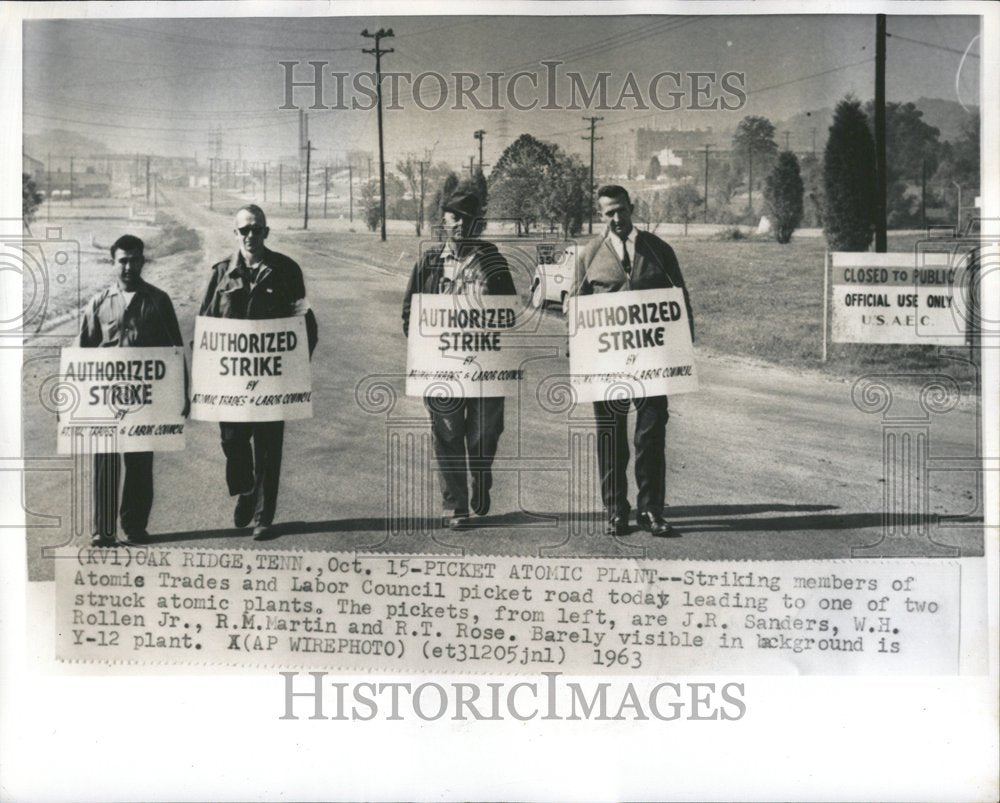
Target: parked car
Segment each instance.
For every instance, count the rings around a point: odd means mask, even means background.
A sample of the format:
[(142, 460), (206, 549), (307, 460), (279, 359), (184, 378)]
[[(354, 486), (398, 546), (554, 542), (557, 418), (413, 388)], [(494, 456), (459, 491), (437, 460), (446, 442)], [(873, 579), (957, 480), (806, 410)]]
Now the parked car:
[(532, 281), (530, 303), (534, 308), (541, 308), (550, 303), (558, 303), (565, 312), (565, 303), (575, 278), (576, 244), (571, 242), (544, 242), (536, 245), (537, 254), (535, 275)]

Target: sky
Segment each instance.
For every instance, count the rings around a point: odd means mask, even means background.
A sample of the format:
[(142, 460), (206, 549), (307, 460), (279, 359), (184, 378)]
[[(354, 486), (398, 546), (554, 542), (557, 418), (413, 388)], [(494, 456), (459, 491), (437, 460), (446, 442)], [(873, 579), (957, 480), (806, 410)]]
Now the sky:
[[(379, 18), (127, 19), (29, 21), (24, 26), (24, 131), (29, 134), (52, 128), (70, 129), (103, 141), (112, 151), (207, 157), (219, 130), (224, 157), (274, 161), (293, 158), (297, 148), (298, 111), (284, 110), (286, 61), (294, 61), (296, 81), (313, 76), (308, 61), (322, 61), (326, 75), (323, 104), (336, 105), (336, 85), (330, 71), (346, 73), (346, 98), (370, 105), (368, 97), (350, 88), (356, 74), (374, 70), (374, 57), (361, 52), (375, 43), (361, 36), (362, 29), (392, 28), (394, 37), (383, 39), (383, 70), (405, 73), (440, 72), (453, 84), (457, 70), (478, 74), (484, 85), (476, 96), (489, 105), (489, 72), (500, 73), (501, 110), (454, 109), (454, 86), (443, 108), (432, 112), (419, 108), (408, 80), (400, 79), (399, 108), (385, 111), (386, 162), (391, 165), (408, 155), (465, 166), (478, 147), (473, 132), (484, 129), (484, 163), (493, 165), (505, 145), (524, 131), (585, 156), (589, 126), (583, 116), (598, 116), (599, 148), (612, 147), (636, 127), (732, 129), (745, 114), (763, 115), (777, 121), (804, 111), (833, 106), (849, 92), (865, 101), (873, 95), (875, 16), (616, 16), (581, 17), (437, 16)], [(888, 17), (887, 98), (904, 101), (933, 96), (978, 105), (978, 17), (969, 16)], [(631, 74), (648, 109), (636, 109), (634, 99), (625, 99), (623, 109), (514, 109), (505, 94), (510, 77), (519, 70), (534, 73), (540, 89), (533, 90), (528, 79), (519, 79), (518, 100), (545, 103), (546, 60), (557, 60), (558, 106), (569, 104), (570, 72), (578, 73), (587, 88), (606, 71), (611, 106)], [(375, 110), (352, 108), (308, 111), (314, 164), (341, 163), (350, 149), (377, 153)], [(665, 72), (681, 73), (681, 109), (662, 112), (651, 105), (648, 86), (653, 75)], [(724, 73), (740, 73), (745, 102), (720, 84)], [(690, 82), (693, 72), (713, 73), (718, 77), (698, 79), (711, 93), (693, 99)], [(425, 78), (419, 95), (424, 105), (434, 105), (439, 93), (435, 81)], [(685, 107), (724, 98), (739, 109), (691, 110)], [(660, 100), (669, 103), (672, 77), (657, 86)], [(313, 90), (297, 89), (294, 102), (311, 105)]]

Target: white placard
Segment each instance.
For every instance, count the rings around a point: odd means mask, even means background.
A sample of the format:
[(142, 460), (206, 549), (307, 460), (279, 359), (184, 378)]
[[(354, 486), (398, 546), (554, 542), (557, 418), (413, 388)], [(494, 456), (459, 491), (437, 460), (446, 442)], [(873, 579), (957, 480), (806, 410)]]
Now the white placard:
[(254, 422), (312, 418), (312, 389), (308, 345), (304, 316), (259, 320), (229, 319), (200, 316), (196, 318), (193, 357), (192, 419), (208, 421)]
[(689, 393), (698, 390), (693, 348), (683, 291), (677, 287), (579, 296), (570, 299), (568, 310), (571, 382), (579, 402)]
[(72, 409), (59, 411), (57, 449), (59, 454), (85, 453), (116, 453), (150, 451), (178, 451), (184, 449), (184, 357), (181, 347), (147, 347), (91, 348), (68, 347), (61, 350), (59, 382), (61, 399), (72, 402)]
[(481, 296), (473, 306), (465, 295), (416, 294), (412, 298), (407, 354), (406, 394), (410, 396), (460, 397), (484, 397), (515, 396), (524, 377), (524, 351), (510, 344), (510, 334), (516, 325), (520, 298), (513, 295)]
[(832, 273), (831, 290), (832, 323), (831, 338), (834, 343), (914, 344), (962, 346), (966, 341), (969, 300), (963, 292), (967, 285), (968, 253), (860, 253), (838, 252), (831, 254)]

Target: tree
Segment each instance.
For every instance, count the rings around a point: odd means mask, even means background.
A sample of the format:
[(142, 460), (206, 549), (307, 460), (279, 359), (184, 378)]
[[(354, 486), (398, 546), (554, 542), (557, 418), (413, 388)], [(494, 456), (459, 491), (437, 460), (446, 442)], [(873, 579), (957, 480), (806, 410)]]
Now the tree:
[(583, 222), (588, 218), (590, 205), (589, 188), (589, 168), (580, 161), (577, 157), (558, 153), (547, 188), (546, 196), (543, 200), (549, 216), (550, 223), (560, 227), (565, 238), (581, 233)]
[(381, 208), (378, 182), (374, 179), (363, 183), (361, 190), (361, 201), (365, 214), (366, 225), (368, 226), (369, 230), (374, 232), (379, 226), (381, 221)]
[(803, 202), (804, 188), (797, 157), (790, 151), (784, 151), (779, 154), (777, 163), (765, 182), (765, 197), (768, 213), (772, 219), (774, 235), (778, 243), (785, 244), (789, 242), (794, 231), (800, 224), (803, 214)]
[(859, 101), (849, 96), (837, 104), (825, 149), (823, 171), (826, 202), (824, 228), (830, 249), (836, 251), (866, 251), (874, 235), (875, 205), (875, 148), (873, 138)]
[(803, 220), (806, 226), (821, 227), (824, 222), (824, 212), (825, 200), (822, 164), (815, 154), (808, 153), (803, 156), (800, 163), (801, 173), (804, 186), (805, 199)]
[(759, 116), (747, 116), (741, 120), (733, 137), (732, 144), (737, 165), (746, 169), (748, 176), (748, 213), (752, 216), (753, 179), (755, 168), (758, 176), (766, 173), (772, 165), (777, 151), (777, 146), (774, 140), (775, 127), (767, 118)]
[(526, 233), (539, 222), (552, 219), (545, 204), (543, 192), (551, 178), (557, 162), (557, 146), (540, 141), (528, 134), (523, 134), (507, 147), (491, 172), (489, 183), (489, 191), (495, 217), (520, 219)]
[[(931, 178), (938, 166), (940, 155), (939, 129), (929, 125), (922, 120), (923, 112), (912, 103), (897, 103), (886, 103), (887, 206), (887, 223), (891, 227), (922, 223), (920, 212), (920, 196), (909, 191), (912, 186), (920, 187), (924, 181)], [(865, 110), (870, 126), (874, 129), (874, 104), (868, 101)]]
[(684, 231), (685, 237), (688, 232), (688, 225), (697, 215), (703, 206), (703, 198), (694, 186), (689, 183), (682, 183), (671, 187), (666, 196), (665, 203), (665, 215), (669, 221), (682, 221), (685, 227)]
[[(397, 171), (404, 177), (406, 186), (415, 202), (414, 207), (415, 214), (414, 219), (416, 235), (419, 237), (422, 233), (423, 211), (420, 205), (421, 201), (421, 190), (422, 174), (419, 160), (412, 156), (407, 156), (405, 161), (398, 161), (396, 165)], [(424, 181), (427, 176), (423, 176)]]
[[(973, 113), (963, 121), (960, 137), (953, 143), (947, 141), (943, 143), (940, 155), (940, 164), (934, 178), (935, 182), (943, 186), (946, 191), (955, 189), (955, 184), (961, 187), (966, 199), (973, 197), (980, 186), (980, 116), (978, 111)], [(958, 214), (956, 193), (956, 219)]]
[(657, 156), (653, 155), (650, 160), (649, 164), (646, 171), (646, 179), (651, 180), (655, 180), (659, 177), (661, 170), (661, 165)]
[(36, 211), (41, 202), (43, 197), (38, 190), (32, 177), (26, 173), (22, 173), (22, 216), (24, 224), (29, 226), (34, 219)]
[(715, 207), (727, 210), (739, 186), (742, 182), (742, 177), (730, 160), (720, 158), (710, 161), (710, 185), (714, 194)]

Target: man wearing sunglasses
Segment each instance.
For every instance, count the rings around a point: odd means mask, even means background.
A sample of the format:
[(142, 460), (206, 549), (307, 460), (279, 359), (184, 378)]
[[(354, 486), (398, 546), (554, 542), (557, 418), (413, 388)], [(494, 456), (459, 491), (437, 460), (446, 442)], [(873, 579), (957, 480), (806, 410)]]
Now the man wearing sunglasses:
[[(308, 303), (301, 269), (295, 261), (266, 247), (265, 241), (269, 233), (264, 212), (259, 206), (251, 204), (238, 209), (235, 219), (236, 250), (232, 257), (214, 264), (199, 315), (215, 317), (245, 319), (273, 319), (304, 315), (310, 357), (317, 343), (317, 322)], [(268, 538), (276, 509), (283, 445), (284, 421), (266, 422), (220, 422), (221, 443), (226, 459), (226, 480), (230, 495), (238, 497), (233, 517), (235, 526), (242, 528), (254, 524), (254, 538), (261, 541)]]

